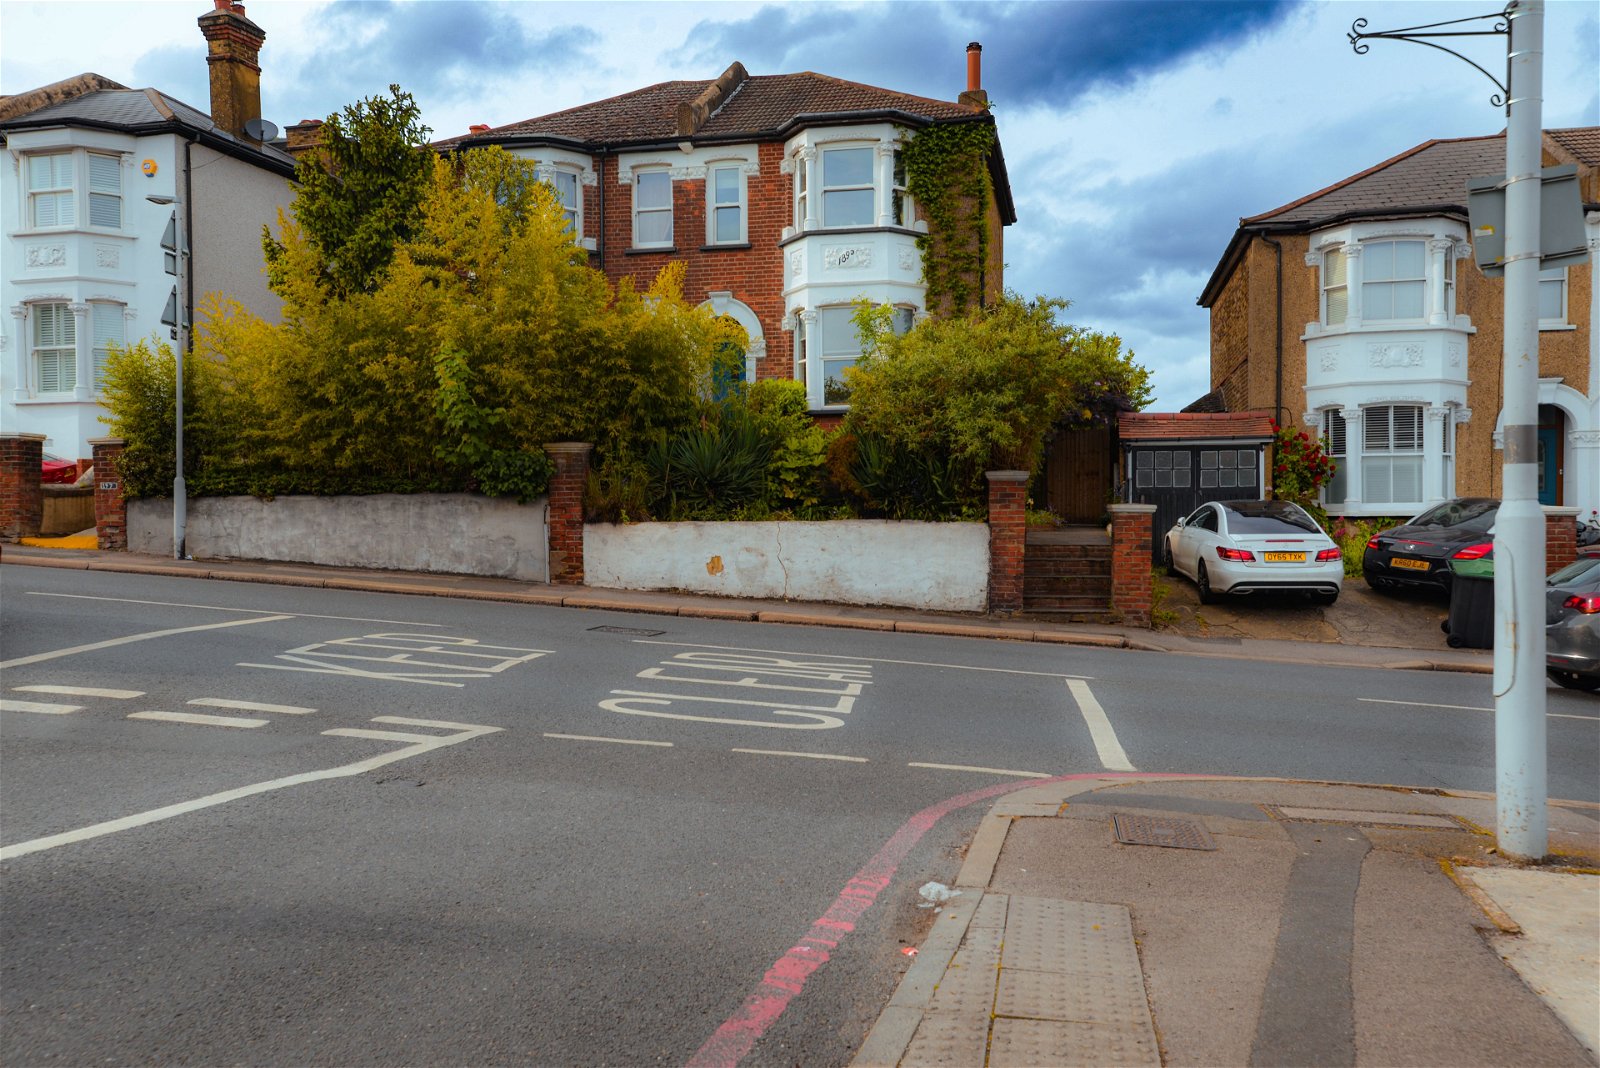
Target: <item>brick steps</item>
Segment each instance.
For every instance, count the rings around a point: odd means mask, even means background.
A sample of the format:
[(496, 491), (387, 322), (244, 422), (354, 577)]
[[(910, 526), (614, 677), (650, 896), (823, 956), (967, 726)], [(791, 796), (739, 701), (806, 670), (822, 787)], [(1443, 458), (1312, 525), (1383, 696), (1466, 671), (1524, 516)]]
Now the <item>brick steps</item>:
[(1030, 613), (1095, 617), (1076, 621), (1097, 621), (1109, 616), (1112, 591), (1111, 547), (1107, 544), (1059, 544), (1030, 537), (1024, 559), (1023, 608)]

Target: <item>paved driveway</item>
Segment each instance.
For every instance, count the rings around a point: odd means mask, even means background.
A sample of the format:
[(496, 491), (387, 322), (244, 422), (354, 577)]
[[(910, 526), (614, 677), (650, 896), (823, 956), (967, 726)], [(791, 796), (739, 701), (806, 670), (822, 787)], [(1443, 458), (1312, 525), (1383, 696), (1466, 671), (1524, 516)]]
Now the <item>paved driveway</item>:
[(1253, 595), (1204, 606), (1200, 605), (1194, 584), (1180, 575), (1162, 579), (1169, 591), (1161, 607), (1177, 615), (1164, 628), (1187, 636), (1225, 638), (1287, 639), (1356, 645), (1437, 650), (1447, 648), (1440, 624), (1448, 615), (1448, 596), (1424, 592), (1375, 593), (1359, 578), (1346, 578), (1340, 599), (1332, 606), (1321, 607), (1295, 595)]

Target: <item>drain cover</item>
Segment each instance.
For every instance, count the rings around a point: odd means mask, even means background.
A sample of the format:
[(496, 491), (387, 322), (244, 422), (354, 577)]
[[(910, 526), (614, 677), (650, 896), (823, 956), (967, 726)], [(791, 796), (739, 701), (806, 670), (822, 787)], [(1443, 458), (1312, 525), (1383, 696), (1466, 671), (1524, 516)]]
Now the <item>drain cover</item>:
[(1216, 850), (1215, 843), (1204, 827), (1194, 821), (1115, 812), (1113, 819), (1116, 839), (1125, 844), (1157, 846), (1201, 850)]
[(647, 629), (612, 626), (598, 626), (589, 628), (589, 631), (645, 637), (661, 636), (666, 631)]

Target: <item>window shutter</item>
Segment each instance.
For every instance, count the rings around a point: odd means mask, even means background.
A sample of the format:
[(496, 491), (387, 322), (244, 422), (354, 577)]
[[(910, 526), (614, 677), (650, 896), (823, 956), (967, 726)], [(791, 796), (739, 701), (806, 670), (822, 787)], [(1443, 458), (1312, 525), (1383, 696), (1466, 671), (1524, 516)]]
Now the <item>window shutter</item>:
[(1370, 407), (1363, 411), (1363, 452), (1388, 451), (1390, 447), (1390, 407)]
[(1422, 426), (1422, 411), (1420, 407), (1408, 406), (1398, 406), (1391, 411), (1394, 426), (1393, 447), (1396, 451), (1419, 450), (1423, 447)]
[(89, 160), (90, 191), (117, 194), (121, 194), (121, 170), (119, 157), (91, 153)]
[(1347, 455), (1347, 424), (1341, 412), (1327, 409), (1324, 413), (1323, 426), (1323, 435), (1328, 443), (1328, 454), (1339, 458)]
[(124, 340), (125, 322), (122, 305), (106, 303), (91, 304), (92, 312), (92, 328), (95, 386), (97, 390), (103, 387), (106, 363), (109, 358), (111, 344), (121, 345)]

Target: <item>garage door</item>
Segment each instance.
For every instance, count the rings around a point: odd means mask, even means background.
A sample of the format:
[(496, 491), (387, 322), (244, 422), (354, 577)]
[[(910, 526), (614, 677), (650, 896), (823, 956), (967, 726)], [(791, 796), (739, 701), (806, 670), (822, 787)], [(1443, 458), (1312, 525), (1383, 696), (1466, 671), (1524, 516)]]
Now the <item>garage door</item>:
[(1152, 528), (1152, 562), (1159, 562), (1161, 538), (1179, 518), (1187, 515), (1203, 502), (1224, 500), (1257, 499), (1263, 495), (1259, 445), (1166, 445), (1129, 447), (1131, 502), (1157, 505)]

